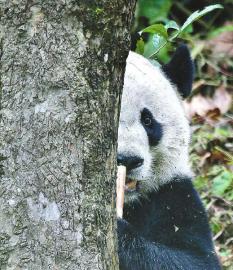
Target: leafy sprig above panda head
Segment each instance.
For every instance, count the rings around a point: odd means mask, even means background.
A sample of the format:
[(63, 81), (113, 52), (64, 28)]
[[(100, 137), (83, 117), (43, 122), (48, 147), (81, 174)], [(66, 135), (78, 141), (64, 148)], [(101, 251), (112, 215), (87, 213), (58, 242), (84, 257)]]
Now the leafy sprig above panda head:
[[(165, 24), (160, 23), (151, 25), (145, 28), (139, 32), (140, 36), (141, 36), (136, 45), (136, 52), (145, 56), (153, 60), (162, 48), (169, 44), (173, 44), (178, 39), (185, 39), (185, 35), (189, 30), (192, 25), (192, 23), (196, 21), (208, 13), (216, 9), (221, 9), (224, 7), (220, 4), (216, 4), (205, 7), (204, 10), (196, 11), (189, 16), (186, 20), (182, 26), (180, 26), (173, 20), (169, 21)], [(145, 43), (142, 36), (143, 33), (149, 33), (151, 36), (151, 40), (153, 48), (153, 52), (149, 55), (145, 55)]]

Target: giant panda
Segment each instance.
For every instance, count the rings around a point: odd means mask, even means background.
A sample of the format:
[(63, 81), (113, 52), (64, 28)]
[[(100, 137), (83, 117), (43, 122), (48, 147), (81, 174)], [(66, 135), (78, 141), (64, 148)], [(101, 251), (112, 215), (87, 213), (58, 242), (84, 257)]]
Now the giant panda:
[(194, 68), (187, 45), (181, 45), (175, 52), (170, 62), (162, 67), (157, 67), (144, 57), (130, 51), (127, 61), (122, 98), (118, 134), (118, 151), (117, 164), (127, 166), (127, 175), (125, 191), (124, 216), (117, 219), (118, 249), (120, 270), (218, 270), (220, 266), (214, 250), (206, 213), (198, 194), (194, 188), (191, 180), (193, 175), (188, 162), (188, 150), (190, 138), (189, 124), (185, 116), (182, 104), (182, 99), (188, 96), (191, 90)]

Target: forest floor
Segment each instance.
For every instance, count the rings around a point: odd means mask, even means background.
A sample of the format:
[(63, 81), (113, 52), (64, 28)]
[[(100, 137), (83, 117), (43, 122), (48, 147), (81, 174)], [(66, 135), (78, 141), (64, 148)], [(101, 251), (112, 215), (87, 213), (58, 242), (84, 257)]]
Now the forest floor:
[(191, 121), (192, 132), (192, 143), (190, 151), (192, 166), (196, 176), (194, 183), (199, 192), (208, 212), (217, 252), (225, 269), (233, 269), (233, 106), (232, 102), (233, 92), (233, 74), (231, 68), (233, 65), (233, 32), (224, 32), (209, 40), (205, 41), (199, 41), (193, 51), (197, 51), (198, 45), (201, 51), (201, 59), (197, 58), (197, 71), (199, 75), (194, 84), (192, 97), (185, 104), (186, 111)]

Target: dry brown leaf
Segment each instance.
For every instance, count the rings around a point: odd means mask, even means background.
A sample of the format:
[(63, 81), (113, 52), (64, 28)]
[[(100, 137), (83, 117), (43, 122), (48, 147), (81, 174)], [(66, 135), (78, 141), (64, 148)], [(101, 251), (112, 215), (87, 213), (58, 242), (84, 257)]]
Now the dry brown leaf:
[(214, 121), (218, 121), (220, 119), (221, 113), (219, 109), (220, 108), (216, 108), (212, 110), (211, 110), (206, 113), (206, 117), (209, 119), (213, 120)]
[(201, 158), (199, 163), (199, 167), (203, 167), (206, 161), (211, 155), (211, 153), (210, 152), (206, 152)]
[(221, 54), (225, 55), (227, 57), (233, 57), (233, 31), (228, 31), (220, 34), (207, 42), (206, 43), (206, 47), (208, 47), (211, 49), (212, 53), (216, 55)]
[(184, 107), (187, 115), (190, 120), (193, 116), (197, 115), (215, 120), (214, 118), (218, 117), (219, 113), (223, 114), (227, 112), (230, 108), (232, 104), (232, 96), (226, 91), (225, 87), (222, 86), (217, 89), (216, 90), (214, 95), (212, 98), (208, 97), (205, 97), (200, 94), (197, 95), (193, 97), (191, 101), (185, 101), (184, 103)]

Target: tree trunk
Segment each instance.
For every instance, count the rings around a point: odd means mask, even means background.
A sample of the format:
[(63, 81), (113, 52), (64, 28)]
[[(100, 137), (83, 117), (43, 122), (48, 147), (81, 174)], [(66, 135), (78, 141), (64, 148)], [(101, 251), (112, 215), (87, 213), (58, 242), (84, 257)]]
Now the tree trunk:
[(26, 269), (30, 270), (99, 269), (118, 269), (118, 261), (116, 253), (115, 221), (115, 213), (116, 145), (120, 95), (122, 87), (125, 62), (129, 45), (129, 33), (135, 0), (101, 0), (97, 1), (83, 0), (78, 1), (70, 0), (24, 0), (20, 1), (2, 0), (0, 4), (1, 27), (0, 33), (1, 59), (0, 86), (1, 108), (0, 143), (1, 147), (0, 218), (0, 270)]

